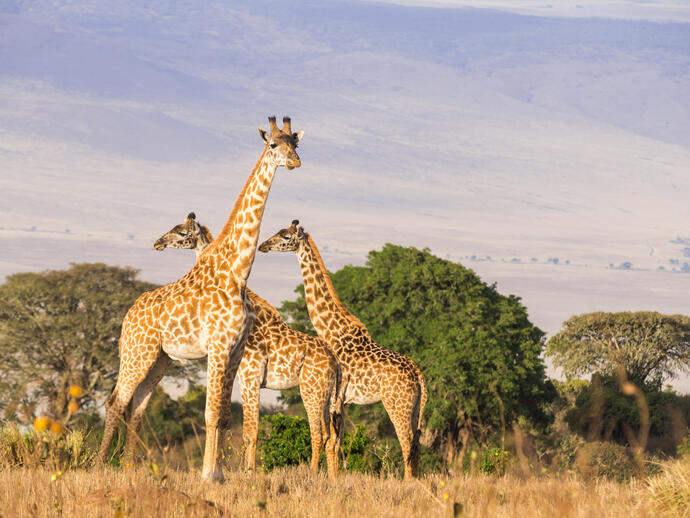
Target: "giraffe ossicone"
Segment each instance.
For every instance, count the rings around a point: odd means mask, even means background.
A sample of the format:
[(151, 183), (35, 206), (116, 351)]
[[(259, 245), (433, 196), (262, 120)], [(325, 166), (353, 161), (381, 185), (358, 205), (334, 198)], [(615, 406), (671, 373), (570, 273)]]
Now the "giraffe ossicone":
[[(220, 461), (223, 425), (229, 416), (221, 414), (223, 400), (230, 397), (235, 374), (230, 368), (242, 355), (245, 339), (253, 324), (254, 315), (246, 294), (246, 284), (255, 256), (260, 224), (268, 195), (278, 167), (284, 166), (292, 170), (302, 164), (295, 149), (303, 133), (293, 133), (289, 118), (283, 119), (283, 129), (278, 128), (274, 117), (269, 117), (270, 132), (259, 130), (265, 145), (261, 155), (240, 193), (222, 230), (187, 274), (177, 281), (141, 295), (125, 316), (119, 343), (120, 367), (115, 388), (106, 403), (106, 422), (98, 459), (105, 461), (114, 433), (122, 416), (126, 410), (127, 433), (125, 458), (131, 460), (134, 454), (136, 430), (153, 389), (161, 379), (173, 358), (188, 359), (207, 357), (207, 389), (205, 415), (206, 433), (202, 478), (221, 481), (223, 477)], [(196, 223), (195, 218), (188, 218), (179, 233), (188, 233)]]
[[(342, 403), (369, 404), (381, 401), (394, 425), (403, 455), (406, 479), (416, 477), (423, 412), (427, 397), (427, 392), (424, 377), (419, 368), (406, 356), (384, 348), (375, 343), (363, 323), (348, 311), (338, 298), (320, 254), (313, 240), (301, 227), (298, 220), (293, 220), (289, 227), (281, 230), (258, 247), (261, 252), (279, 251), (296, 253), (303, 277), (306, 303), (310, 318), (318, 336), (326, 342), (340, 364), (342, 375)], [(342, 420), (343, 408), (335, 413)]]

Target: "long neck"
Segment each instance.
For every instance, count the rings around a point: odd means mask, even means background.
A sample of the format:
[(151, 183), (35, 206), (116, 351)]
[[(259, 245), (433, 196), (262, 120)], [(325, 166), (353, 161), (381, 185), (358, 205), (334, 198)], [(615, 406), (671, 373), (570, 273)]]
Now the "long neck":
[(306, 303), (312, 323), (319, 336), (330, 344), (335, 344), (340, 333), (347, 326), (354, 324), (362, 325), (362, 323), (345, 308), (338, 298), (320, 254), (311, 237), (301, 241), (300, 248), (296, 251), (303, 277)]
[(219, 259), (216, 265), (216, 272), (230, 271), (235, 281), (245, 284), (254, 260), (261, 222), (268, 194), (274, 178), (277, 168), (276, 164), (267, 160), (265, 149), (249, 177), (235, 204), (234, 208), (221, 232), (208, 249), (206, 253), (211, 254)]

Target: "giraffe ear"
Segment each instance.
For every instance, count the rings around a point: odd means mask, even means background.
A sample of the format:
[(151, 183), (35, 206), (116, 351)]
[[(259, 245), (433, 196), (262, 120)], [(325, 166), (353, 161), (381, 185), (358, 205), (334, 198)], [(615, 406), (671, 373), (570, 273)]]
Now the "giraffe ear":
[(293, 133), (292, 136), (295, 141), (295, 143), (297, 143), (302, 140), (303, 134), (304, 136), (304, 131), (300, 131)]
[(299, 226), (297, 230), (297, 232), (298, 238), (303, 239), (305, 236), (304, 230), (302, 226)]
[(264, 129), (260, 127), (259, 126), (258, 130), (261, 137), (264, 142), (268, 142), (268, 132)]

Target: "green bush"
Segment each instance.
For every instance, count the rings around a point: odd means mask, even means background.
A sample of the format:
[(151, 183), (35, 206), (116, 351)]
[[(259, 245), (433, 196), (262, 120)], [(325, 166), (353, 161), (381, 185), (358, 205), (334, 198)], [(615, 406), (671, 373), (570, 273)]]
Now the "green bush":
[[(258, 446), (262, 454), (264, 470), (271, 471), (278, 467), (296, 465), (307, 462), (311, 459), (311, 443), (308, 422), (305, 418), (274, 414), (263, 417), (258, 440)], [(396, 474), (402, 471), (402, 457), (398, 440), (387, 439), (376, 442), (366, 433), (364, 425), (356, 425), (355, 431), (344, 431), (341, 447), (342, 468), (347, 471), (376, 474), (382, 472), (389, 474)], [(433, 464), (437, 460), (427, 454), (429, 465)], [(322, 465), (326, 455), (321, 456)]]
[(683, 457), (687, 456), (690, 457), (690, 437), (684, 437), (681, 442), (677, 445), (676, 449), (676, 453), (679, 457)]
[[(622, 394), (614, 376), (593, 375), (591, 384), (579, 391), (573, 408), (567, 411), (565, 419), (571, 430), (586, 436), (590, 439), (612, 440), (624, 444), (628, 443), (624, 427), (629, 426), (635, 434), (639, 431), (642, 420), (639, 406), (634, 396)], [(649, 414), (649, 436), (658, 438), (670, 435), (674, 424), (673, 414), (679, 415), (685, 421), (688, 417), (688, 398), (667, 390), (662, 391), (647, 387), (642, 388)]]
[[(363, 473), (376, 473), (380, 472), (382, 465), (382, 461), (373, 447), (372, 440), (365, 432), (365, 427), (361, 425), (356, 425), (354, 433), (345, 432), (343, 437), (341, 453), (343, 460), (343, 467), (345, 470)], [(382, 450), (387, 452), (389, 448)], [(386, 454), (384, 458), (389, 457)]]
[(498, 475), (500, 476), (505, 474), (506, 466), (511, 456), (509, 452), (498, 447), (494, 447), (483, 451), (480, 458), (479, 465), (479, 471), (484, 474), (489, 475)]
[(587, 477), (602, 477), (622, 482), (628, 481), (634, 476), (639, 474), (639, 469), (632, 454), (628, 448), (611, 442), (586, 442), (578, 449), (574, 466), (579, 473)]
[(309, 428), (307, 419), (299, 417), (292, 417), (279, 414), (275, 414), (262, 417), (262, 425), (259, 430), (258, 445), (263, 457), (263, 468), (269, 472), (278, 467), (297, 465), (308, 461), (311, 457), (311, 448)]

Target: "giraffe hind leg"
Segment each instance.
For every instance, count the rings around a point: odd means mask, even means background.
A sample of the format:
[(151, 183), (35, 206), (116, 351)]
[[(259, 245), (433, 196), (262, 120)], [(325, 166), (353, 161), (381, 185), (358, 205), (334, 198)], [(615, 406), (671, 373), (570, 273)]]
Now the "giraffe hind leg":
[(163, 353), (158, 358), (143, 381), (138, 386), (127, 409), (126, 425), (127, 429), (126, 436), (124, 457), (125, 465), (133, 465), (136, 445), (139, 440), (137, 433), (138, 428), (151, 396), (155, 388), (164, 376), (172, 361), (167, 354)]
[(414, 412), (415, 401), (407, 397), (397, 392), (382, 397), (382, 401), (387, 412), (394, 426), (401, 447), (404, 464), (404, 479), (408, 480), (416, 476), (412, 461), (416, 454), (412, 450), (416, 427), (412, 428), (412, 416)]
[(145, 378), (157, 359), (157, 354), (144, 357), (139, 357), (136, 363), (121, 361), (120, 370), (115, 388), (106, 403), (106, 413), (104, 433), (99, 450), (98, 459), (101, 463), (105, 462), (115, 432), (118, 428), (124, 413), (127, 409), (138, 386)]

